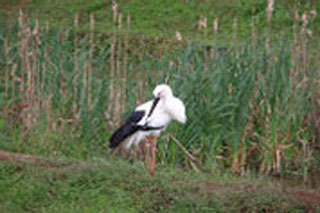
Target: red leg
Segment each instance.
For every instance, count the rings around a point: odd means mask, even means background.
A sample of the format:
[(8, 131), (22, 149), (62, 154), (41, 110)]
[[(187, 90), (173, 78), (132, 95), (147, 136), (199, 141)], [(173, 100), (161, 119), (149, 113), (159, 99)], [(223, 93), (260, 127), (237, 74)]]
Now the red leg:
[(157, 152), (157, 137), (154, 136), (152, 139), (152, 156), (150, 168), (150, 175), (153, 176), (154, 174), (155, 169), (156, 159), (155, 153)]
[(150, 148), (150, 140), (147, 136), (145, 143), (146, 155), (146, 159), (148, 163), (149, 167), (151, 167), (151, 163)]

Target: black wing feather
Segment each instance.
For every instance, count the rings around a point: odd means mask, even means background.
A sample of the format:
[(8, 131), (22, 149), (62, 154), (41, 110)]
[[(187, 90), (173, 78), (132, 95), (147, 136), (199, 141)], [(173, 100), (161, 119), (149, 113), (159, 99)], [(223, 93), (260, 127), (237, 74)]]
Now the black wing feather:
[(111, 148), (115, 148), (123, 141), (128, 137), (138, 131), (140, 127), (136, 124), (144, 117), (145, 113), (145, 111), (136, 111), (132, 113), (124, 124), (114, 132), (110, 139), (110, 143), (109, 147)]

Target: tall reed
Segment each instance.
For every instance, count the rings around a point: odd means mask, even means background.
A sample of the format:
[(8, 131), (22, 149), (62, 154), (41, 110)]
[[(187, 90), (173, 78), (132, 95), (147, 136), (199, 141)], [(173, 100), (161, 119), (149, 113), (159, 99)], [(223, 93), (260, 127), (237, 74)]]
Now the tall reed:
[[(184, 127), (174, 122), (160, 138), (159, 151), (160, 163), (189, 166), (193, 165), (183, 151), (187, 150), (208, 167), (219, 166), (229, 168), (236, 173), (245, 174), (249, 169), (266, 174), (290, 171), (299, 171), (308, 175), (311, 165), (305, 162), (315, 159), (313, 145), (317, 139), (315, 132), (316, 125), (312, 125), (315, 109), (319, 106), (318, 93), (319, 66), (313, 52), (319, 51), (314, 45), (310, 45), (311, 39), (308, 33), (308, 26), (300, 18), (294, 21), (293, 42), (283, 37), (274, 37), (266, 30), (266, 34), (259, 35), (254, 29), (254, 17), (252, 25), (252, 41), (245, 44), (235, 43), (233, 48), (217, 46), (216, 39), (218, 32), (218, 18), (213, 20), (213, 44), (209, 42), (211, 37), (207, 28), (207, 20), (203, 18), (201, 24), (206, 42), (202, 43), (189, 41), (185, 38), (178, 41), (179, 46), (172, 52), (158, 55), (146, 54), (134, 52), (136, 45), (146, 46), (150, 44), (147, 38), (136, 38), (124, 33), (130, 30), (130, 17), (127, 15), (126, 28), (114, 0), (112, 22), (113, 30), (108, 40), (102, 46), (95, 37), (95, 17), (90, 14), (88, 34), (79, 31), (80, 15), (75, 15), (73, 29), (57, 29), (37, 22), (31, 25), (22, 11), (19, 16), (19, 26), (16, 31), (1, 35), (6, 39), (0, 43), (0, 53), (5, 63), (2, 67), (5, 85), (0, 90), (4, 94), (5, 100), (17, 105), (12, 108), (21, 120), (21, 124), (10, 127), (13, 135), (21, 126), (30, 137), (23, 137), (23, 141), (50, 155), (53, 150), (60, 150), (63, 154), (85, 157), (99, 153), (105, 154), (109, 136), (134, 108), (136, 104), (148, 100), (155, 85), (168, 81), (175, 94), (185, 102), (187, 109), (188, 122)], [(238, 25), (234, 20), (234, 34), (232, 42), (237, 41)], [(174, 144), (172, 138), (180, 142), (184, 149)], [(271, 26), (271, 21), (268, 15), (267, 21)], [(38, 133), (40, 139), (34, 139)], [(1, 103), (1, 110), (5, 108)]]

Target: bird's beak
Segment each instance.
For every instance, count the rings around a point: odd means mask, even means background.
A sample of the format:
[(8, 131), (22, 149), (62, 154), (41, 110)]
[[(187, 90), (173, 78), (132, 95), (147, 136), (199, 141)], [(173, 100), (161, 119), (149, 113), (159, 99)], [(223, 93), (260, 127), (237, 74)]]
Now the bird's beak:
[(149, 112), (148, 117), (150, 117), (154, 109), (160, 100), (160, 97), (154, 97), (153, 104), (152, 102), (151, 110)]

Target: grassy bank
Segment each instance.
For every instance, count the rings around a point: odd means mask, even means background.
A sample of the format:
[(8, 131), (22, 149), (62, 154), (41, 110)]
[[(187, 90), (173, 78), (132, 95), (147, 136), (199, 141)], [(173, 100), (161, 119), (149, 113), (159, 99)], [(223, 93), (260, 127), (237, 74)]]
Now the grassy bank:
[(74, 162), (64, 167), (56, 168), (46, 168), (29, 165), (0, 163), (0, 188), (2, 192), (0, 196), (0, 209), (5, 212), (95, 212), (99, 211), (106, 212), (183, 212), (236, 212), (243, 211), (250, 212), (254, 211), (279, 212), (296, 212), (315, 211), (319, 202), (319, 192), (305, 188), (282, 185), (266, 178), (236, 178), (227, 173), (222, 174), (217, 171), (207, 175), (162, 167), (158, 168), (156, 177), (150, 177), (145, 166), (141, 164), (129, 164), (118, 159), (106, 158), (102, 158), (85, 162)]

